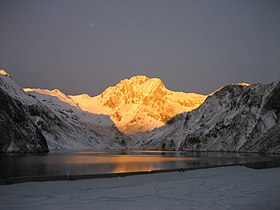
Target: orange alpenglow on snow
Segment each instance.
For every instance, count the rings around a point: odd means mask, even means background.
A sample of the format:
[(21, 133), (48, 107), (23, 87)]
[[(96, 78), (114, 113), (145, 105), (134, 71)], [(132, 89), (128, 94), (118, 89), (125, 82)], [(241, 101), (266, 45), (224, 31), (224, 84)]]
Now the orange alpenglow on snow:
[(88, 112), (109, 115), (113, 122), (114, 122), (118, 129), (127, 134), (133, 134), (139, 132), (147, 132), (164, 125), (175, 116), (181, 113), (187, 112), (197, 108), (201, 104), (203, 103), (207, 96), (193, 93), (176, 92), (168, 90), (160, 79), (156, 78), (149, 78), (145, 76), (134, 76), (129, 79), (121, 80), (116, 86), (107, 88), (103, 93), (95, 97), (91, 97), (85, 94), (70, 97), (73, 101), (77, 102), (82, 109)]
[(4, 70), (0, 70), (0, 74), (6, 76), (11, 76)]

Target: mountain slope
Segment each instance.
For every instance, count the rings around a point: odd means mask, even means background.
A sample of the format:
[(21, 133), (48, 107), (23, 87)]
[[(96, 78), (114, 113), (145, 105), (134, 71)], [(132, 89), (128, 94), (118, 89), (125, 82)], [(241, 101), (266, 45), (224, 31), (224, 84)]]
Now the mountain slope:
[(42, 134), (40, 130), (33, 122), (28, 113), (24, 108), (21, 101), (17, 97), (13, 98), (12, 96), (17, 96), (21, 95), (22, 100), (25, 101), (28, 97), (22, 90), (18, 89), (18, 87), (4, 70), (1, 70), (0, 73), (0, 134), (0, 152), (48, 152), (48, 148), (45, 137)]
[(127, 134), (134, 134), (134, 133), (151, 131), (155, 128), (163, 126), (173, 117), (178, 114), (193, 110), (199, 106), (205, 100), (206, 96), (192, 93), (174, 92), (167, 89), (165, 87), (161, 80), (157, 78), (149, 78), (145, 76), (134, 76), (134, 77), (120, 81), (116, 86), (107, 88), (103, 93), (95, 97), (91, 97), (85, 94), (69, 97), (74, 101), (84, 110), (92, 113), (105, 114), (110, 116), (112, 120), (118, 128), (118, 129)]
[(138, 144), (138, 148), (145, 149), (189, 150), (202, 151), (235, 151), (258, 152), (280, 152), (280, 81), (266, 85), (258, 84), (248, 86), (243, 84), (229, 85), (222, 88), (207, 98), (203, 104), (197, 109), (189, 113), (185, 116), (179, 115), (174, 119), (172, 125), (167, 125), (148, 134), (136, 137), (134, 142), (130, 142), (134, 146)]
[[(102, 115), (97, 115), (81, 110), (78, 105), (67, 96), (57, 89), (52, 90), (34, 89), (27, 88), (29, 89), (24, 89), (30, 96), (36, 99), (49, 110), (50, 110), (56, 118), (56, 120), (48, 120), (43, 115), (44, 121), (48, 121), (43, 128), (43, 134), (47, 137), (49, 146), (50, 148), (63, 149), (122, 149), (124, 145), (121, 145), (124, 137), (121, 132), (118, 131), (108, 116)], [(42, 116), (42, 111), (37, 114)]]
[(1, 116), (0, 129), (0, 140), (1, 150), (5, 152), (10, 151), (26, 151), (30, 152), (41, 151), (48, 151), (44, 147), (37, 149), (37, 144), (48, 141), (46, 148), (55, 149), (119, 149), (123, 148), (123, 135), (116, 128), (107, 116), (94, 115), (81, 110), (73, 101), (58, 90), (54, 90), (52, 94), (49, 92), (36, 93), (30, 89), (23, 91), (22, 88), (13, 81), (6, 72), (1, 71), (0, 77), (1, 103), (0, 118)]

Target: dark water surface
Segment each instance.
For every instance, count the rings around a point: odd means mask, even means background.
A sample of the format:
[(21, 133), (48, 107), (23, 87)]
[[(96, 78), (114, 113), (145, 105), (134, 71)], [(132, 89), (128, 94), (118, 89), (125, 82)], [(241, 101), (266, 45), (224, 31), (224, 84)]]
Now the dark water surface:
[(229, 165), (248, 164), (249, 167), (256, 168), (264, 166), (274, 166), (280, 163), (280, 159), (279, 155), (269, 155), (249, 153), (205, 152), (164, 151), (129, 151), (67, 151), (51, 152), (47, 154), (4, 154), (0, 155), (0, 178), (4, 179), (12, 177), (25, 177), (79, 175), (96, 174), (105, 174), (131, 172), (153, 171), (158, 170), (181, 169), (186, 169)]

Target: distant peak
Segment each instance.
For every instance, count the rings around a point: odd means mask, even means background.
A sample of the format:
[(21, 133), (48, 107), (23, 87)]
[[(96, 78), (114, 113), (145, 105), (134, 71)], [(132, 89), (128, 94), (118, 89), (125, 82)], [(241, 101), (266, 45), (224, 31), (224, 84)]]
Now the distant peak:
[(243, 86), (250, 86), (252, 84), (244, 83), (236, 83), (236, 85)]
[(146, 81), (152, 79), (144, 75), (134, 75), (136, 76), (133, 76), (129, 79), (130, 81), (135, 80), (139, 80), (137, 81), (141, 80)]
[(62, 92), (60, 90), (55, 88), (56, 89), (51, 90), (51, 92), (58, 94), (62, 94)]
[(156, 83), (162, 85), (163, 85), (163, 83), (161, 79), (157, 78), (150, 78), (144, 75), (137, 75), (133, 76), (129, 79), (128, 80), (124, 80), (124, 81), (128, 81), (135, 84), (135, 83), (140, 85), (147, 82), (148, 83)]
[(228, 89), (229, 88), (241, 86), (244, 87), (251, 86), (251, 84), (247, 83), (234, 83), (236, 84), (231, 84), (223, 86), (219, 88), (213, 92), (209, 94), (210, 96), (213, 95), (219, 91), (223, 89), (224, 90)]
[(84, 93), (82, 95), (81, 93), (81, 97), (84, 99), (88, 99), (91, 98), (88, 94)]
[(6, 76), (11, 76), (4, 70), (0, 70), (0, 74)]
[(129, 80), (130, 81), (145, 81), (143, 82), (147, 81), (152, 80), (157, 80), (161, 81), (161, 79), (157, 78), (151, 78), (144, 75), (136, 75), (132, 76)]

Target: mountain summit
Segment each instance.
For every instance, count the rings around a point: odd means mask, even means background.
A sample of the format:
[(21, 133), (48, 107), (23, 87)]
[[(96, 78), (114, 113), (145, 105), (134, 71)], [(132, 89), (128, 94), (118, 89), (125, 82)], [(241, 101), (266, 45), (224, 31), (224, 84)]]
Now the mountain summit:
[(85, 111), (97, 114), (104, 114), (109, 115), (114, 122), (118, 129), (125, 133), (130, 134), (141, 132), (151, 131), (155, 128), (162, 126), (169, 122), (172, 118), (178, 114), (190, 111), (196, 108), (203, 103), (207, 96), (191, 93), (175, 92), (167, 89), (159, 78), (150, 78), (146, 76), (134, 76), (129, 79), (121, 80), (116, 86), (107, 88), (103, 93), (95, 97), (91, 97), (85, 94), (69, 97), (74, 101)]

